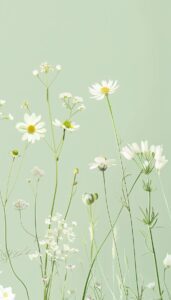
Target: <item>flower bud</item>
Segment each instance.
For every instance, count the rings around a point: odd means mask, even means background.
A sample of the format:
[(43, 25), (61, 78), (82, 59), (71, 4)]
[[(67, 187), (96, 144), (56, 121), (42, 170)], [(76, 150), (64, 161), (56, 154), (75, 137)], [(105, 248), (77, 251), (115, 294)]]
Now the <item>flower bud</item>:
[(89, 205), (93, 204), (98, 198), (98, 194), (97, 193), (91, 194), (93, 193), (84, 193), (82, 196), (82, 202), (83, 200), (84, 204)]

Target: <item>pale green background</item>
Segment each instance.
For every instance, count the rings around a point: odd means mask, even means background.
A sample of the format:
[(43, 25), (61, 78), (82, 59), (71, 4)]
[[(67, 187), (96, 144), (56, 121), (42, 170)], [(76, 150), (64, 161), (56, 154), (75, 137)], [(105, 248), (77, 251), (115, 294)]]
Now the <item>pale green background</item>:
[[(32, 70), (38, 67), (41, 62), (47, 61), (53, 64), (62, 64), (63, 70), (59, 79), (54, 86), (51, 93), (53, 104), (54, 116), (64, 118), (64, 111), (57, 97), (59, 92), (68, 91), (84, 97), (87, 109), (75, 119), (81, 126), (79, 132), (69, 135), (64, 148), (60, 170), (60, 195), (58, 211), (64, 211), (72, 179), (72, 169), (77, 166), (80, 170), (79, 183), (79, 189), (72, 208), (70, 218), (76, 220), (79, 224), (78, 235), (82, 241), (88, 234), (88, 226), (86, 210), (80, 199), (83, 192), (88, 191), (97, 192), (101, 195), (95, 208), (99, 226), (97, 230), (98, 241), (101, 241), (108, 227), (104, 204), (101, 174), (88, 171), (88, 164), (96, 156), (101, 154), (118, 159), (114, 146), (110, 119), (104, 101), (98, 102), (89, 99), (88, 88), (90, 84), (102, 79), (118, 79), (121, 88), (112, 98), (112, 103), (114, 108), (118, 126), (124, 143), (147, 139), (152, 143), (159, 143), (164, 145), (165, 153), (170, 161), (170, 136), (171, 62), (171, 36), (170, 32), (171, 24), (171, 4), (169, 0), (152, 0), (148, 1), (132, 0), (76, 0), (50, 1), (0, 0), (0, 98), (7, 100), (7, 109), (16, 117), (11, 124), (3, 122), (0, 129), (1, 138), (0, 157), (1, 187), (4, 183), (9, 165), (9, 151), (14, 148), (22, 149), (21, 135), (15, 131), (15, 122), (22, 120), (23, 113), (20, 108), (22, 101), (27, 98), (31, 103), (32, 111), (42, 114), (43, 118), (47, 121), (47, 112), (43, 88), (32, 75)], [(13, 196), (10, 200), (10, 207), (15, 199), (20, 197), (30, 202), (30, 209), (25, 214), (25, 223), (31, 229), (33, 201), (25, 179), (30, 176), (29, 171), (35, 164), (43, 168), (48, 175), (42, 180), (39, 203), (39, 218), (42, 235), (44, 231), (43, 220), (48, 213), (50, 204), (49, 193), (52, 189), (54, 168), (52, 159), (44, 143), (40, 142), (29, 149), (26, 156), (22, 175)], [(163, 200), (159, 191), (155, 195), (155, 205), (160, 213), (159, 225), (165, 228), (160, 228), (155, 238), (161, 238), (156, 243), (159, 256), (159, 264), (162, 270), (162, 261), (167, 252), (171, 252), (169, 224)], [(31, 295), (31, 300), (41, 299), (41, 295), (38, 266), (35, 262), (30, 262), (26, 256), (15, 259), (16, 268), (28, 284)], [(10, 229), (10, 248), (14, 250), (35, 249), (32, 240), (26, 237), (19, 225), (17, 213), (12, 208), (9, 215)], [(122, 259), (125, 251), (130, 259), (130, 279), (131, 285), (134, 280), (131, 258), (131, 246), (128, 217), (125, 212), (118, 226), (118, 240), (120, 252)], [(143, 238), (140, 234), (137, 243), (139, 248), (138, 265), (140, 272), (146, 283), (156, 280), (152, 261), (146, 253)], [(119, 165), (107, 173), (111, 209), (116, 213), (119, 206)], [(23, 290), (9, 271), (9, 267), (1, 262), (0, 267), (3, 273), (0, 277), (0, 283), (6, 286), (12, 286), (17, 295), (17, 300), (26, 300)], [(137, 223), (136, 234), (146, 228), (136, 219), (140, 218), (139, 206), (145, 206), (144, 194), (138, 191), (142, 189), (140, 184), (136, 191), (132, 200), (135, 219)], [(108, 242), (104, 250), (101, 259), (104, 270), (111, 284), (111, 242)], [(87, 269), (87, 260), (84, 269), (77, 268), (72, 288), (76, 287), (78, 291), (77, 300), (79, 300)], [(170, 192), (170, 176), (171, 167), (169, 163), (162, 174), (167, 196)], [(3, 248), (3, 224), (1, 220), (1, 248)], [(105, 288), (105, 300), (112, 299)], [(138, 171), (133, 169), (131, 163), (131, 171)], [(98, 281), (102, 279), (99, 274)], [(150, 296), (146, 294), (148, 300)]]

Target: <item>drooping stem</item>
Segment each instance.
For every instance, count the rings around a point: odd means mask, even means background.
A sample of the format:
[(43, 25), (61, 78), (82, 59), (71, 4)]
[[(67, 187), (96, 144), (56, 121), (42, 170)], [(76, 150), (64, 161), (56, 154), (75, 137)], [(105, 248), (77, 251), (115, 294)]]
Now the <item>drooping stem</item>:
[[(162, 292), (161, 287), (159, 273), (157, 259), (156, 251), (155, 249), (153, 236), (152, 231), (152, 227), (151, 229), (150, 225), (148, 226), (149, 230), (150, 237), (152, 248), (152, 250), (154, 258), (155, 267), (157, 279), (158, 287), (160, 298), (160, 300), (163, 300)], [(151, 193), (150, 191), (148, 192), (149, 198), (149, 207), (150, 211), (149, 213), (151, 217)]]
[(107, 103), (111, 118), (115, 136), (117, 146), (118, 150), (119, 157), (121, 168), (123, 181), (126, 195), (126, 199), (127, 201), (129, 214), (131, 229), (132, 240), (133, 252), (134, 263), (135, 275), (136, 282), (137, 296), (139, 300), (140, 298), (139, 288), (138, 279), (137, 260), (136, 255), (135, 237), (134, 230), (132, 214), (129, 197), (129, 193), (127, 187), (125, 172), (125, 171), (121, 154), (121, 150), (120, 141), (114, 117), (112, 108), (108, 95), (106, 95)]
[(118, 250), (115, 236), (114, 229), (112, 225), (112, 221), (111, 219), (109, 207), (107, 193), (106, 180), (105, 175), (105, 171), (103, 171), (102, 174), (103, 178), (103, 182), (105, 198), (106, 207), (109, 223), (111, 230), (113, 241), (116, 253), (116, 255), (118, 263), (119, 270), (121, 282), (124, 293), (126, 294), (124, 283), (122, 271), (119, 255), (119, 254)]

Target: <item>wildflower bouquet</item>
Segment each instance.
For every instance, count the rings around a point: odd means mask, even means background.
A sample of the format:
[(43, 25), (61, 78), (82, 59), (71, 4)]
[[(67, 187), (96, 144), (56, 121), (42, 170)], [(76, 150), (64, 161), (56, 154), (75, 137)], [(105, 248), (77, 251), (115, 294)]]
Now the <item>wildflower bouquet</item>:
[[(119, 88), (118, 82), (111, 80), (93, 84), (89, 89), (91, 98), (99, 101), (103, 100), (108, 109), (112, 125), (115, 150), (111, 159), (101, 155), (96, 157), (89, 165), (90, 172), (96, 170), (101, 176), (100, 184), (102, 191), (100, 195), (97, 191), (82, 191), (82, 196), (77, 196), (83, 204), (82, 209), (87, 208), (89, 228), (89, 235), (86, 242), (77, 233), (77, 220), (72, 220), (70, 213), (74, 198), (76, 194), (81, 174), (76, 166), (73, 172), (72, 184), (69, 199), (66, 203), (66, 209), (59, 212), (59, 183), (63, 184), (64, 178), (59, 182), (59, 167), (66, 138), (78, 130), (80, 126), (75, 121), (76, 115), (85, 110), (83, 98), (79, 96), (74, 96), (68, 92), (60, 93), (59, 98), (65, 110), (65, 119), (59, 120), (57, 116), (58, 111), (52, 111), (51, 87), (54, 86), (61, 71), (61, 65), (54, 66), (43, 62), (38, 70), (34, 70), (33, 74), (44, 91), (47, 109), (46, 123), (42, 116), (31, 111), (29, 102), (25, 101), (21, 106), (25, 111), (22, 122), (17, 122), (16, 129), (21, 135), (21, 139), (24, 144), (24, 151), (20, 153), (19, 149), (12, 149), (10, 155), (10, 164), (5, 189), (0, 191), (4, 230), (3, 237), (3, 247), (0, 252), (5, 256), (10, 271), (16, 281), (16, 287), (4, 287), (2, 274), (1, 277), (0, 300), (7, 300), (20, 299), (17, 295), (17, 287), (23, 290), (25, 300), (37, 300), (37, 295), (30, 295), (30, 274), (33, 278), (35, 268), (39, 271), (38, 275), (40, 284), (38, 297), (43, 300), (63, 299), (92, 300), (99, 299), (131, 300), (156, 299), (160, 300), (171, 299), (171, 290), (168, 280), (168, 273), (171, 266), (171, 254), (167, 253), (162, 262), (158, 257), (158, 250), (156, 246), (156, 231), (160, 218), (154, 198), (154, 179), (156, 175), (159, 179), (168, 214), (170, 216), (169, 204), (163, 190), (160, 173), (168, 161), (164, 155), (162, 145), (151, 145), (146, 141), (141, 141), (140, 144), (134, 142), (125, 146), (121, 140), (115, 118), (111, 97)], [(43, 228), (43, 221), (40, 222), (41, 211), (38, 210), (39, 187), (43, 182), (43, 177), (48, 175), (45, 170), (37, 166), (32, 167), (30, 178), (26, 181), (30, 187), (34, 201), (32, 205), (33, 212), (32, 229), (28, 229), (23, 221), (23, 211), (27, 210), (30, 205), (26, 200), (13, 198), (13, 193), (20, 178), (26, 153), (38, 142), (42, 143), (42, 147), (46, 147), (51, 156), (54, 167), (54, 182), (52, 182), (53, 194), (49, 194), (49, 186), (45, 196), (50, 204), (44, 223), (45, 227), (44, 235), (39, 228)], [(10, 250), (9, 220), (11, 203), (18, 213), (21, 228), (30, 242), (26, 257), (29, 262), (34, 261), (38, 263), (30, 266), (34, 269), (27, 277), (22, 274), (14, 260), (15, 254)], [(147, 281), (145, 273), (141, 270), (137, 248), (137, 231), (135, 226), (137, 217), (145, 233), (143, 237), (144, 247), (150, 256), (150, 263), (153, 269), (153, 276), (151, 282)], [(108, 184), (108, 169), (111, 168), (111, 179), (114, 183), (112, 170), (115, 166), (119, 167), (121, 174), (118, 199), (114, 202), (109, 201)], [(122, 214), (129, 223), (124, 233), (129, 236), (129, 245), (124, 245), (125, 249), (131, 246), (131, 254), (125, 250), (125, 257), (120, 249), (116, 227), (122, 226)], [(96, 234), (99, 226), (94, 207), (98, 205), (99, 199), (104, 202), (103, 223), (107, 224), (106, 234), (100, 236), (101, 240), (97, 239)], [(132, 199), (136, 188), (143, 190), (146, 201), (145, 207), (140, 207), (138, 217), (132, 208)], [(113, 284), (105, 273), (101, 256), (106, 250), (105, 246), (108, 241), (112, 250), (108, 258), (113, 275)], [(81, 280), (83, 284), (80, 291), (72, 280), (77, 268), (81, 268)], [(14, 122), (11, 114), (4, 113), (3, 108), (6, 101), (0, 100), (0, 116), (2, 120), (9, 120)], [(130, 185), (129, 166), (134, 163), (137, 168), (137, 176), (132, 175)], [(81, 258), (82, 250), (86, 247), (86, 257)], [(130, 281), (130, 273), (133, 278), (133, 282)], [(96, 122), (99, 122), (97, 113)], [(15, 180), (12, 180), (14, 172)], [(16, 173), (16, 164), (18, 168)]]

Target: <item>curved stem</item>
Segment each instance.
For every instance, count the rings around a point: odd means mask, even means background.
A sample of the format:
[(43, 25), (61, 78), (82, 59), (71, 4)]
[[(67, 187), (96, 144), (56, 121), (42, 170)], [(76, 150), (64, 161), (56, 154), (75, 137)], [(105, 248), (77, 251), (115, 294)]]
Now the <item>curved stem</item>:
[(6, 205), (2, 204), (3, 206), (4, 217), (5, 233), (5, 247), (9, 263), (10, 266), (13, 273), (16, 278), (21, 284), (24, 288), (27, 296), (27, 299), (30, 300), (30, 299), (27, 287), (26, 285), (20, 277), (16, 272), (13, 266), (9, 251), (8, 247), (7, 232), (7, 222), (6, 209)]
[(121, 266), (119, 255), (119, 254), (118, 250), (115, 236), (114, 231), (114, 229), (112, 225), (112, 221), (111, 219), (109, 207), (108, 202), (107, 191), (106, 184), (105, 171), (102, 172), (103, 177), (103, 181), (104, 189), (105, 199), (106, 207), (109, 223), (111, 229), (114, 245), (116, 253), (118, 264), (119, 270), (121, 281), (122, 287), (125, 294), (126, 294), (125, 289), (123, 277)]
[(77, 173), (75, 174), (74, 175), (72, 186), (70, 195), (68, 204), (66, 212), (64, 217), (65, 221), (67, 217), (70, 209), (74, 193), (74, 189), (76, 182)]
[(122, 174), (123, 180), (124, 185), (126, 194), (127, 202), (129, 209), (129, 213), (131, 229), (132, 240), (133, 250), (134, 264), (135, 274), (136, 284), (137, 294), (137, 298), (140, 299), (139, 287), (138, 280), (137, 260), (136, 255), (136, 253), (135, 240), (133, 222), (131, 209), (130, 204), (129, 195), (127, 187), (125, 172), (122, 158), (121, 153), (120, 141), (116, 126), (114, 117), (111, 104), (109, 100), (109, 98), (107, 94), (106, 96), (107, 102), (109, 111), (111, 116), (113, 127), (117, 145), (120, 162)]

